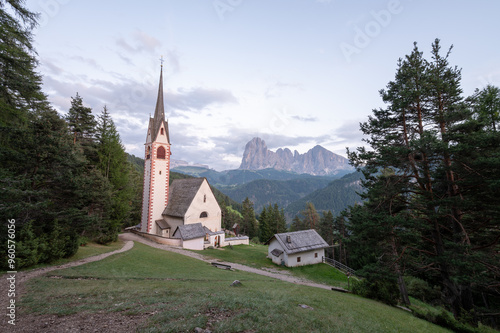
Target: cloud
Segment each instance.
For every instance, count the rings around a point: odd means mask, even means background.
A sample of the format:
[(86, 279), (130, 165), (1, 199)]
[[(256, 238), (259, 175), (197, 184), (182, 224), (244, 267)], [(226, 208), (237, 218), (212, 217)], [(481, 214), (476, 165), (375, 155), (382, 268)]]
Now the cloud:
[(221, 89), (214, 89), (198, 87), (193, 88), (180, 88), (175, 92), (167, 92), (165, 98), (165, 102), (171, 109), (176, 110), (190, 111), (203, 109), (210, 105), (218, 105), (230, 103), (238, 103), (237, 99), (229, 90)]
[(132, 36), (133, 37), (127, 39), (121, 38), (116, 39), (116, 45), (122, 49), (130, 53), (138, 53), (142, 52), (153, 53), (157, 52), (157, 49), (161, 48), (162, 45), (160, 41), (154, 37), (138, 29)]

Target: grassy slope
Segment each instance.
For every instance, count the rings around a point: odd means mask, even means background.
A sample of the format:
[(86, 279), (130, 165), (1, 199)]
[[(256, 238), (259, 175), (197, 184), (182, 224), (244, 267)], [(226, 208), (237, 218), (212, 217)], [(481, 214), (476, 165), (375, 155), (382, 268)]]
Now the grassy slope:
[(275, 265), (270, 259), (266, 258), (268, 247), (263, 245), (252, 245), (250, 246), (241, 245), (235, 246), (231, 249), (227, 247), (219, 249), (209, 249), (202, 251), (194, 251), (202, 254), (206, 256), (230, 262), (238, 263), (257, 268), (271, 268), (275, 270), (281, 270), (286, 272), (290, 272), (294, 275), (300, 277), (319, 283), (346, 288), (348, 287), (347, 277), (339, 271), (325, 264), (313, 265), (291, 268)]
[[(410, 314), (383, 304), (346, 294), (331, 292), (315, 288), (296, 285), (244, 272), (219, 270), (206, 263), (173, 253), (162, 251), (137, 243), (131, 251), (109, 257), (104, 260), (68, 269), (51, 272), (58, 278), (44, 277), (34, 279), (29, 282), (27, 295), (21, 300), (21, 311), (65, 315), (84, 311), (123, 312), (127, 314), (151, 314), (141, 330), (145, 332), (171, 332), (192, 331), (196, 327), (206, 327), (217, 332), (233, 332), (247, 330), (262, 332), (413, 332), (447, 332), (445, 330), (414, 317)], [(237, 279), (244, 284), (240, 287), (228, 286)], [(297, 304), (307, 304), (315, 310), (300, 308)]]
[[(65, 264), (71, 262), (76, 261), (93, 256), (117, 250), (123, 247), (124, 242), (118, 240), (107, 245), (103, 245), (95, 243), (90, 242), (85, 246), (80, 246), (76, 254), (68, 258), (62, 258), (50, 263), (40, 264), (21, 269), (21, 271), (30, 270), (45, 267)], [(0, 271), (1, 275), (7, 271)]]

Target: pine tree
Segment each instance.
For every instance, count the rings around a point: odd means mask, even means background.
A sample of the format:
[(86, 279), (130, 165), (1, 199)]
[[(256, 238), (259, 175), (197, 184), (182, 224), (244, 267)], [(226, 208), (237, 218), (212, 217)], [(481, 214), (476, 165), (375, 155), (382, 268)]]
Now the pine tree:
[(306, 205), (306, 209), (301, 212), (301, 215), (305, 216), (302, 222), (307, 229), (315, 229), (315, 230), (319, 228), (319, 222), (320, 218), (319, 215), (316, 210), (313, 203), (307, 201)]
[[(423, 273), (427, 281), (441, 286), (444, 301), (457, 318), (466, 317), (472, 324), (477, 323), (477, 317), (468, 315), (473, 313), (475, 276), (481, 271), (495, 271), (497, 266), (489, 266), (489, 260), (480, 249), (493, 249), (495, 241), (481, 245), (480, 239), (485, 236), (497, 235), (498, 231), (491, 227), (483, 215), (480, 220), (474, 220), (473, 215), (479, 217), (473, 193), (478, 193), (468, 188), (479, 171), (470, 167), (481, 160), (480, 156), (465, 152), (477, 149), (487, 142), (472, 133), (478, 133), (469, 119), (467, 107), (461, 95), (459, 69), (448, 65), (449, 50), (444, 57), (440, 52), (440, 43), (438, 39), (432, 44), (431, 60), (427, 62), (415, 45), (412, 53), (399, 61), (395, 77), (380, 94), (386, 104), (385, 108), (373, 111), (373, 115), (361, 127), (372, 149), (358, 148), (357, 152), (348, 152), (349, 158), (365, 176), (364, 186), (367, 191), (365, 198), (373, 204), (353, 210), (358, 213), (368, 210), (361, 220), (349, 220), (352, 229), (357, 228), (352, 236), (371, 228), (373, 237), (380, 235), (379, 241), (373, 244), (383, 253), (389, 253), (391, 246), (398, 263), (404, 260), (401, 249), (405, 246), (415, 252), (411, 257), (414, 269)], [(495, 169), (493, 141), (483, 147), (493, 154), (489, 166)], [(482, 193), (493, 199), (492, 188), (486, 185), (483, 178)], [(401, 230), (410, 230), (420, 238), (416, 241), (401, 234)], [(488, 174), (488, 182), (495, 183), (499, 177)], [(460, 136), (460, 131), (469, 131), (468, 137)], [(392, 272), (398, 275), (398, 269), (394, 263)], [(350, 251), (353, 260), (357, 256)], [(381, 231), (376, 233), (378, 224)]]
[(265, 206), (264, 206), (260, 214), (259, 219), (259, 239), (261, 242), (265, 242), (271, 238), (273, 234), (270, 227), (270, 223), (272, 223), (272, 211), (270, 212), (267, 210)]
[(243, 201), (243, 205), (242, 214), (243, 216), (241, 233), (242, 232), (247, 235), (251, 239), (258, 236), (258, 227), (253, 206), (253, 202), (250, 201), (248, 197)]
[(79, 142), (82, 144), (87, 144), (91, 142), (94, 138), (95, 131), (96, 127), (96, 121), (94, 116), (92, 113), (92, 109), (83, 105), (83, 101), (77, 92), (76, 97), (71, 97), (71, 106), (66, 117), (69, 127), (73, 136), (73, 143)]
[(318, 230), (318, 232), (320, 235), (331, 247), (327, 249), (327, 254), (335, 259), (334, 254), (332, 251), (336, 241), (334, 234), (334, 219), (333, 215), (331, 211), (323, 211), (322, 215), (320, 219), (320, 224)]
[(98, 123), (96, 131), (97, 147), (97, 154), (99, 159), (98, 168), (106, 179), (110, 182), (113, 192), (111, 207), (111, 211), (109, 215), (109, 223), (112, 225), (111, 230), (115, 229), (117, 231), (122, 224), (127, 223), (131, 207), (130, 205), (133, 195), (132, 191), (131, 172), (132, 170), (121, 142), (120, 138), (113, 121), (105, 105), (101, 114), (98, 118)]

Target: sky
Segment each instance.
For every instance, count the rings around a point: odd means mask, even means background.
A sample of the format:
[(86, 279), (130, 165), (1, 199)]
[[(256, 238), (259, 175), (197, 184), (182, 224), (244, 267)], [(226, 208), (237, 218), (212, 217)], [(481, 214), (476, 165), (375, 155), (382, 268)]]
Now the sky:
[(173, 159), (206, 165), (218, 171), (238, 168), (247, 142), (256, 137), (263, 138), (269, 149), (288, 148), (303, 154), (318, 144), (345, 158), (347, 149), (365, 145), (358, 126), (376, 109), (384, 106), (379, 93), (394, 77), (398, 60), (411, 52), (415, 41), (426, 58), (430, 60), (430, 46), (436, 38), (440, 39), (444, 54), (453, 44), (449, 62), (462, 69), (462, 86), (464, 97), (489, 84), (500, 86), (500, 45), (498, 41), (500, 1), (421, 0), (165, 0), (161, 1), (143, 0), (26, 0), (27, 8), (41, 14), (34, 38), (40, 64), (38, 68), (43, 77), (43, 89), (58, 112), (65, 114), (77, 92), (97, 117), (106, 105), (116, 125), (126, 152), (143, 158), (149, 115), (154, 114), (162, 56), (163, 62), (165, 113), (168, 119)]

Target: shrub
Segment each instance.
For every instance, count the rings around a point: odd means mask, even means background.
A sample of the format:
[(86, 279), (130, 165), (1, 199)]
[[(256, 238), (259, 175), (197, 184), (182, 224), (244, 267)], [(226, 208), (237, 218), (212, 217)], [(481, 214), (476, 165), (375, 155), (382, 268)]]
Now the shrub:
[(421, 279), (411, 276), (405, 276), (404, 279), (407, 289), (409, 295), (418, 299), (424, 302), (429, 303), (435, 304), (440, 303), (440, 297), (441, 293), (437, 288), (433, 288), (425, 281)]
[(441, 308), (436, 311), (432, 311), (419, 307), (415, 306), (411, 306), (414, 315), (419, 318), (423, 319), (440, 326), (446, 328), (450, 329), (454, 332), (463, 333), (473, 333), (480, 332), (480, 330), (463, 323), (457, 320), (447, 311)]
[(363, 297), (373, 299), (391, 305), (396, 305), (398, 301), (399, 295), (399, 290), (396, 283), (394, 281), (381, 279), (371, 279), (367, 278), (360, 281), (353, 281), (352, 292)]

